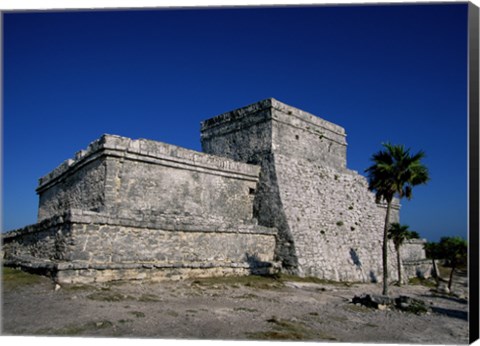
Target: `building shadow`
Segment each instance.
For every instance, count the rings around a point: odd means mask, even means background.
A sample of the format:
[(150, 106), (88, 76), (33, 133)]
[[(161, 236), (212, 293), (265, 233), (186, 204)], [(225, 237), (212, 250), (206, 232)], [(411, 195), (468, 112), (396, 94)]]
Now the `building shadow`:
[(266, 275), (270, 274), (271, 269), (274, 265), (270, 262), (266, 261), (261, 261), (257, 254), (253, 254), (245, 253), (245, 257), (246, 261), (247, 262), (249, 267), (249, 271), (251, 275)]
[(437, 294), (429, 295), (425, 294), (420, 296), (424, 297), (431, 298), (433, 297), (438, 298), (455, 302), (461, 304), (467, 305), (468, 304), (468, 300), (451, 296), (446, 296)]
[(452, 309), (448, 309), (437, 307), (432, 307), (432, 312), (445, 315), (449, 317), (461, 319), (467, 321), (468, 321), (468, 312), (464, 311), (456, 310)]
[(350, 253), (351, 258), (353, 262), (357, 267), (361, 267), (362, 265), (362, 264), (357, 253), (356, 252), (353, 248), (351, 248), (349, 253)]

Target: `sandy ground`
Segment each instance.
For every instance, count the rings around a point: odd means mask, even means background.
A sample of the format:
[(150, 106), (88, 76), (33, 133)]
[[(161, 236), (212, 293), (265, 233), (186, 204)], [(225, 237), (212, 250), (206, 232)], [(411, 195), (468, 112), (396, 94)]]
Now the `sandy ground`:
[[(303, 340), (343, 342), (449, 344), (468, 344), (467, 299), (433, 293), (429, 287), (418, 285), (391, 287), (391, 296), (406, 295), (424, 300), (432, 309), (430, 313), (420, 315), (394, 310), (376, 310), (350, 303), (353, 296), (363, 293), (381, 293), (381, 284), (355, 284), (348, 286), (344, 284), (302, 282), (291, 279), (278, 280), (261, 278), (209, 279), (157, 283), (139, 282), (117, 282), (106, 284), (82, 285), (65, 285), (56, 290), (50, 279), (6, 269), (3, 276), (2, 317), (2, 335), (57, 335), (90, 336), (241, 340)], [(465, 288), (463, 284), (455, 288), (464, 295)]]

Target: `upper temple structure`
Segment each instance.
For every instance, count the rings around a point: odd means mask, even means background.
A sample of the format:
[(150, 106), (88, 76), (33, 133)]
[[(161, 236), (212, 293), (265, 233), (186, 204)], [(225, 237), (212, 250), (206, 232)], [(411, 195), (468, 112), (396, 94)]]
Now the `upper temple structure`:
[[(377, 204), (365, 178), (346, 167), (347, 144), (345, 130), (339, 126), (273, 99), (265, 100), (209, 119), (201, 123), (202, 153), (159, 142), (105, 135), (40, 179), (37, 191), (40, 197), (38, 223), (3, 235), (4, 263), (32, 270), (47, 271), (59, 282), (88, 282), (124, 279), (146, 279), (155, 280), (206, 276), (262, 274), (277, 270), (302, 276), (311, 276), (338, 281), (375, 282), (382, 279), (382, 238), (386, 208), (381, 204)], [(402, 249), (403, 269), (406, 277), (429, 275), (430, 266), (423, 249), (424, 240), (410, 240)], [(389, 273), (395, 279), (394, 244), (390, 244)], [(391, 222), (399, 222), (399, 204), (392, 209)]]

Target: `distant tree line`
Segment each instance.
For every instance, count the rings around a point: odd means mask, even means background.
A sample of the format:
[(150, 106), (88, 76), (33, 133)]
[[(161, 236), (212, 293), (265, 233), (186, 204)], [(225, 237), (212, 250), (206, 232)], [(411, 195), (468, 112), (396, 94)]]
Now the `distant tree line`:
[(428, 242), (425, 244), (426, 256), (433, 260), (443, 260), (445, 261), (444, 265), (451, 268), (449, 277), (448, 288), (451, 289), (454, 271), (459, 267), (467, 266), (467, 253), (468, 245), (466, 240), (458, 236), (454, 237), (442, 237), (439, 242)]

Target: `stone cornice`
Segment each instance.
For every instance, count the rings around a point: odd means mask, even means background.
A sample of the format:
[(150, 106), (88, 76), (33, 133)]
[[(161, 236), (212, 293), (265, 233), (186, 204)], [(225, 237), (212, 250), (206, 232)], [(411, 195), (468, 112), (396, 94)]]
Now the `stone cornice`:
[(164, 143), (150, 140), (142, 139), (135, 140), (114, 135), (103, 135), (101, 138), (93, 142), (84, 150), (77, 152), (74, 159), (68, 159), (48, 174), (39, 179), (39, 185), (37, 189), (38, 194), (53, 185), (59, 180), (72, 173), (89, 163), (103, 156), (127, 159), (179, 168), (201, 171), (205, 173), (213, 173), (218, 175), (229, 176), (233, 178), (257, 181), (261, 169), (257, 166), (243, 163), (224, 158), (195, 151)]

